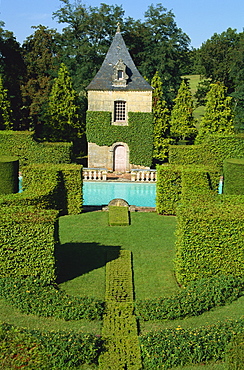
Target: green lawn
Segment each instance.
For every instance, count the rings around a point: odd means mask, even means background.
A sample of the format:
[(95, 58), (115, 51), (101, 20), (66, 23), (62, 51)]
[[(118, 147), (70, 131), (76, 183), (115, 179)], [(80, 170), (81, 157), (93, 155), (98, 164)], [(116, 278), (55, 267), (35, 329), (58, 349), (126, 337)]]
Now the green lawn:
[[(108, 212), (91, 212), (73, 216), (65, 216), (60, 218), (59, 226), (60, 230), (61, 252), (58, 254), (61, 260), (62, 270), (62, 276), (61, 280), (65, 282), (59, 285), (70, 294), (81, 294), (103, 298), (105, 289), (104, 282), (106, 253), (110, 248), (118, 249), (126, 249), (132, 251), (133, 257), (134, 280), (135, 286), (135, 296), (139, 299), (154, 298), (162, 296), (169, 296), (178, 290), (173, 271), (173, 265), (176, 219), (172, 216), (160, 216), (155, 213), (131, 213), (131, 226), (108, 226)], [(69, 270), (73, 272), (73, 276), (70, 276)]]
[[(60, 287), (70, 294), (75, 295), (85, 295), (97, 298), (104, 299), (105, 287), (105, 266), (107, 258), (107, 253), (111, 248), (116, 250), (125, 249), (132, 251), (135, 292), (136, 299), (146, 299), (170, 296), (179, 290), (173, 274), (173, 266), (176, 220), (174, 216), (161, 216), (154, 213), (131, 213), (131, 226), (108, 226), (108, 212), (89, 212), (78, 215), (60, 217), (59, 224), (60, 245), (57, 249), (56, 256), (58, 262)], [(73, 321), (67, 321), (51, 318), (41, 318), (34, 315), (23, 315), (0, 299), (0, 320), (15, 325), (30, 329), (51, 330), (63, 330), (79, 332), (101, 333), (101, 322), (89, 322), (85, 320)], [(180, 320), (140, 322), (140, 330), (142, 334), (148, 331), (175, 327), (192, 328), (213, 324), (220, 320), (244, 318), (244, 297), (241, 298), (229, 305), (217, 308), (196, 317), (191, 317)], [(174, 369), (191, 370), (209, 369), (220, 370), (225, 369), (222, 363), (208, 365), (200, 364), (192, 366), (180, 367)], [(83, 365), (79, 370), (89, 370), (96, 369), (94, 365)]]

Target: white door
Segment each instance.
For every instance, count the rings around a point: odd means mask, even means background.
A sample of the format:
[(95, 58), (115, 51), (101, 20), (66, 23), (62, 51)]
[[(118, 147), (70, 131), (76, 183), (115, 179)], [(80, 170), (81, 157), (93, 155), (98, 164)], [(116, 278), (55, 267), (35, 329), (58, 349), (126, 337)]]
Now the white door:
[(126, 150), (124, 146), (123, 145), (119, 145), (115, 147), (114, 152), (114, 171), (123, 172), (127, 171), (126, 170)]

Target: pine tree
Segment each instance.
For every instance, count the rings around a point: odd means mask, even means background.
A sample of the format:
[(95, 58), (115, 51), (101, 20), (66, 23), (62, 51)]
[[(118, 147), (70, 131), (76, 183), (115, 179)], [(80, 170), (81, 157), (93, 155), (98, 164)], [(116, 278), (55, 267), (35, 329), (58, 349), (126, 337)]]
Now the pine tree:
[(170, 124), (171, 125), (170, 130), (171, 136), (177, 141), (184, 140), (193, 141), (197, 133), (196, 125), (196, 121), (193, 115), (194, 108), (194, 104), (191, 92), (189, 86), (184, 79), (181, 84), (176, 97), (174, 100), (174, 104), (171, 115)]
[(49, 122), (48, 129), (46, 133), (46, 137), (50, 140), (57, 141), (70, 141), (74, 139), (77, 135), (81, 134), (81, 127), (79, 121), (78, 107), (77, 100), (77, 95), (75, 91), (72, 86), (72, 81), (67, 68), (63, 62), (59, 68), (58, 77), (54, 81), (54, 82), (49, 99), (49, 104), (48, 108), (49, 116)]
[(10, 103), (8, 99), (8, 92), (6, 88), (5, 90), (3, 85), (2, 78), (0, 75), (0, 129), (2, 130), (6, 129), (8, 130), (12, 129), (12, 125), (11, 118), (12, 111), (10, 105)]
[(232, 98), (227, 96), (226, 95), (227, 88), (221, 83), (211, 84), (210, 90), (207, 94), (207, 100), (205, 113), (200, 124), (199, 134), (197, 139), (198, 143), (204, 135), (208, 133), (215, 134), (213, 133), (234, 134), (233, 114), (231, 106), (232, 104)]
[(154, 88), (152, 96), (153, 101), (152, 102), (153, 119), (154, 127), (154, 139), (153, 158), (157, 161), (164, 161), (167, 157), (168, 151), (168, 147), (170, 143), (169, 132), (169, 110), (165, 101), (163, 97), (162, 85), (162, 81), (157, 71), (151, 81), (151, 86)]

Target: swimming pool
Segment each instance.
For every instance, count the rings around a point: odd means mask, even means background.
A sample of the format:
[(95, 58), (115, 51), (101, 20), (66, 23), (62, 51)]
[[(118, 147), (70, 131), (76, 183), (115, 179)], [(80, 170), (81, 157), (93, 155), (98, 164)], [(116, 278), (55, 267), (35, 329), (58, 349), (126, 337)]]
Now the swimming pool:
[(112, 199), (117, 198), (121, 198), (127, 201), (129, 205), (133, 205), (141, 207), (155, 207), (156, 189), (156, 184), (154, 183), (118, 182), (101, 182), (98, 181), (94, 182), (83, 182), (83, 193), (84, 205), (107, 205)]

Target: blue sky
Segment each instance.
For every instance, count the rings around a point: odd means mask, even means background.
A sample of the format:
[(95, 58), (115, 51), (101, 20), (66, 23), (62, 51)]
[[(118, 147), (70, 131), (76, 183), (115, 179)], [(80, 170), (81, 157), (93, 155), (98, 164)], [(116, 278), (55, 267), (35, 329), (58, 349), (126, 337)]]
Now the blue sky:
[[(235, 29), (239, 32), (243, 32), (244, 22), (244, 0), (239, 0), (162, 0), (161, 3), (166, 8), (173, 11), (177, 25), (191, 38), (191, 45), (194, 47), (200, 47), (202, 43), (208, 39), (215, 33), (220, 33), (227, 30), (228, 27)], [(0, 0), (0, 18), (5, 24), (6, 29), (12, 31), (19, 42), (22, 43), (26, 38), (34, 32), (31, 26), (36, 26), (40, 24), (51, 28), (55, 28), (61, 32), (62, 26), (52, 19), (52, 13), (57, 10), (63, 3), (58, 0)], [(113, 0), (115, 1), (107, 0), (102, 1), (92, 0), (84, 0), (83, 3), (87, 6), (98, 6), (102, 2), (111, 5), (121, 5), (125, 11), (125, 16), (130, 16), (135, 19), (139, 19), (143, 20), (144, 14), (149, 5), (160, 3), (160, 1), (144, 0)], [(76, 0), (71, 0), (72, 3)]]

